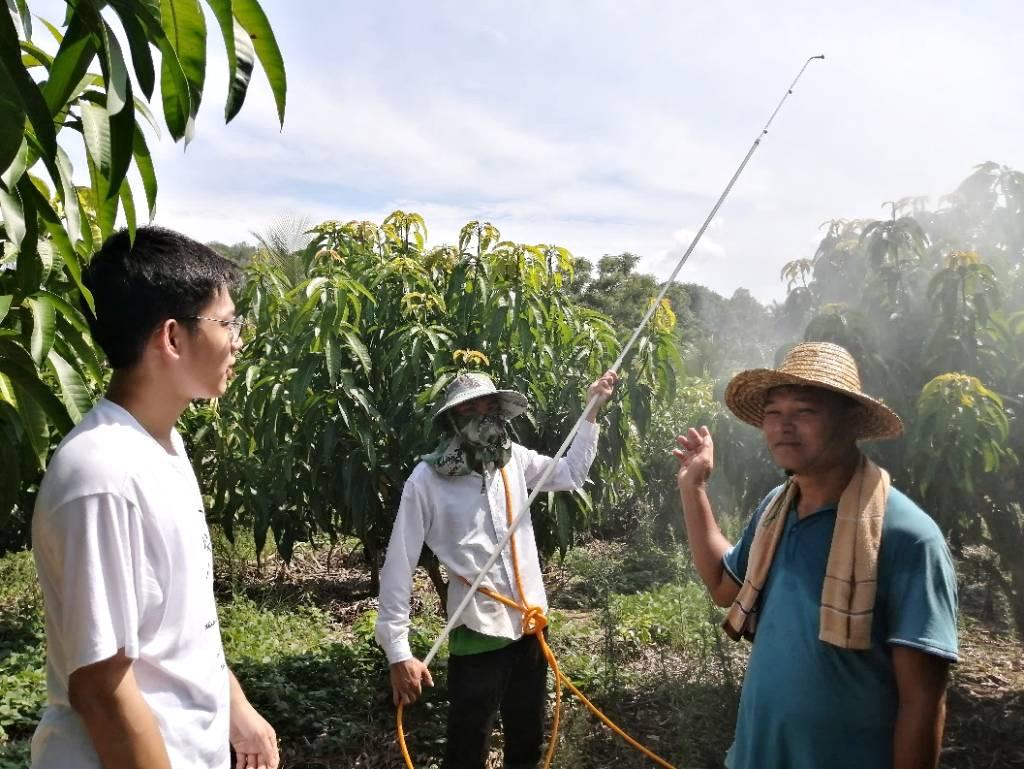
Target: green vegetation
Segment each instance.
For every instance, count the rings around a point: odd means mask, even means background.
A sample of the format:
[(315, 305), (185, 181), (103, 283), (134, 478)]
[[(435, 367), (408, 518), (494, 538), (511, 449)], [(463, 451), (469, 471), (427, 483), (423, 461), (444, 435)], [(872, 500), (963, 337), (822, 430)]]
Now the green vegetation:
[[(675, 433), (690, 423), (711, 426), (719, 453), (711, 494), (730, 537), (779, 477), (755, 431), (731, 418), (720, 405), (723, 385), (737, 369), (772, 364), (798, 340), (837, 341), (858, 357), (866, 391), (882, 396), (908, 423), (906, 439), (867, 448), (939, 522), (960, 562), (966, 657), (951, 692), (947, 766), (974, 767), (1024, 762), (1012, 730), (1024, 691), (1019, 659), (1024, 633), (1024, 507), (1020, 504), (1024, 392), (1024, 174), (989, 161), (934, 206), (919, 198), (886, 203), (883, 219), (828, 221), (816, 253), (782, 266), (786, 300), (766, 307), (741, 288), (728, 298), (695, 284), (674, 285), (624, 369), (623, 391), (608, 413), (589, 492), (540, 498), (534, 511), (552, 599), (552, 642), (566, 670), (610, 715), (681, 766), (717, 766), (731, 734), (744, 648), (725, 643), (713, 608), (683, 554), (671, 448)], [(247, 279), (237, 303), (254, 325), (237, 381), (221, 401), (191, 408), (183, 424), (214, 525), (222, 626), (227, 656), (256, 705), (276, 725), (290, 767), (395, 766), (387, 665), (372, 639), (376, 574), (406, 474), (438, 437), (424, 429), (432, 402), (459, 369), (482, 369), (530, 395), (533, 409), (516, 427), (521, 442), (550, 454), (576, 419), (585, 386), (608, 365), (660, 286), (632, 254), (606, 255), (591, 263), (557, 246), (506, 241), (491, 223), (470, 221), (454, 244), (429, 247), (423, 217), (398, 210), (381, 222), (277, 223), (258, 236), (259, 246), (210, 244), (243, 264)], [(32, 17), (26, 0), (12, 0), (0, 18), (0, 381), (0, 748), (0, 768), (27, 765), (28, 741), (45, 699), (42, 606), (29, 551), (29, 520), (39, 480), (51, 451), (102, 390), (107, 374), (88, 333), (82, 269), (119, 218), (134, 231), (138, 183), (151, 216), (158, 188), (148, 143), (157, 126), (150, 105), (160, 71), (160, 115), (173, 140), (190, 140), (205, 81), (207, 30), (199, 0), (74, 2), (59, 28)], [(282, 120), (287, 87), (280, 52), (257, 0), (207, 0), (226, 47), (229, 74), (225, 119), (238, 114), (256, 61), (263, 66)], [(642, 765), (635, 756), (570, 704), (559, 759), (561, 767)], [(442, 755), (445, 684), (443, 655), (428, 699), (410, 715), (411, 746), (423, 767)], [(417, 591), (413, 647), (424, 652), (442, 626), (435, 594), (425, 579)], [(85, 151), (81, 180), (71, 167), (72, 145)], [(435, 589), (444, 576), (428, 556)], [(117, 39), (129, 42), (130, 67)]]
[[(243, 591), (223, 594), (220, 613), (226, 656), (254, 705), (273, 723), (281, 739), (288, 767), (345, 767), (362, 755), (374, 765), (397, 765), (386, 661), (371, 637), (376, 614), (371, 605), (363, 611), (346, 611), (352, 603), (363, 603), (365, 596), (351, 594), (346, 602), (334, 603), (312, 575), (292, 567), (285, 580), (249, 578)], [(668, 671), (676, 656), (693, 656), (707, 683), (721, 679), (713, 649), (719, 635), (706, 595), (693, 583), (679, 583), (690, 567), (677, 548), (663, 549), (648, 542), (646, 548), (609, 543), (587, 552), (576, 550), (550, 572), (558, 607), (552, 613), (552, 643), (568, 675), (626, 728), (648, 727), (634, 718), (631, 690)], [(4, 686), (0, 712), (10, 728), (0, 740), (0, 764), (27, 756), (27, 743), (44, 702), (41, 602), (29, 553), (16, 553), (0, 559), (4, 588), (0, 602), (5, 631), (20, 618), (24, 625), (16, 653), (0, 648)], [(445, 659), (443, 653), (434, 669), (435, 687), (409, 715), (410, 744), (421, 767), (438, 762), (443, 751), (445, 695)], [(444, 625), (428, 586), (422, 583), (412, 638), (415, 653), (423, 654)], [(569, 722), (581, 721), (578, 739), (587, 739), (583, 709), (567, 704)], [(224, 553), (218, 555), (218, 586), (228, 589)], [(727, 691), (734, 700), (737, 669), (728, 661)], [(293, 562), (311, 563), (305, 556), (318, 551), (302, 546)], [(572, 734), (566, 734), (565, 754), (573, 754)], [(631, 660), (642, 653), (649, 657), (640, 665)], [(595, 645), (594, 637), (607, 637), (608, 643)], [(729, 739), (725, 733), (717, 735), (718, 744)]]
[[(321, 534), (358, 538), (374, 576), (398, 505), (402, 485), (419, 455), (432, 451), (439, 436), (428, 429), (431, 405), (460, 368), (484, 368), (504, 385), (529, 393), (535, 409), (514, 425), (523, 444), (553, 453), (580, 413), (586, 387), (618, 353), (620, 342), (609, 319), (568, 298), (562, 289), (572, 277), (572, 259), (563, 248), (504, 242), (493, 225), (472, 221), (462, 229), (458, 246), (426, 249), (426, 225), (420, 216), (396, 211), (379, 226), (366, 222), (326, 222), (312, 229), (312, 242), (294, 253), (264, 245), (247, 267), (248, 281), (236, 304), (256, 326), (236, 369), (238, 381), (218, 403), (197, 407), (189, 416), (192, 454), (212, 500), (210, 511), (230, 535), (241, 525), (253, 531), (258, 551), (272, 533), (277, 550), (287, 559), (295, 544)], [(594, 475), (595, 491), (541, 500), (541, 542), (543, 551), (564, 550), (643, 480), (634, 434), (647, 430), (653, 408), (675, 392), (679, 361), (670, 314), (663, 312), (627, 365), (624, 391), (611, 410)]]
[(31, 553), (25, 551), (0, 558), (0, 746), (9, 739), (23, 739), (30, 736), (46, 698), (45, 673), (44, 632), (42, 613), (42, 593), (35, 576), (35, 569)]
[(1019, 638), (1024, 641), (1024, 518), (1020, 502), (1020, 457), (1024, 449), (1020, 407), (1024, 402), (1024, 174), (991, 162), (979, 165), (935, 210), (920, 200), (906, 199), (886, 204), (890, 217), (878, 221), (833, 220), (813, 259), (789, 263), (782, 271), (791, 286), (784, 317), (791, 323), (806, 322), (805, 339), (842, 343), (860, 360), (868, 390), (885, 398), (907, 421), (908, 439), (881, 445), (873, 449), (884, 465), (899, 472), (898, 484), (935, 517), (957, 551), (974, 544), (986, 548), (988, 576), (1010, 602)]
[[(731, 738), (746, 646), (728, 642), (717, 627), (722, 615), (697, 584), (683, 547), (653, 543), (642, 524), (633, 538), (591, 541), (549, 564), (546, 577), (552, 604), (550, 638), (563, 669), (611, 718), (681, 767), (718, 767)], [(297, 546), (289, 568), (276, 555), (264, 554), (264, 577), (258, 577), (252, 540), (240, 535), (231, 556), (223, 546), (217, 550), (217, 579), (226, 656), (254, 704), (271, 720), (281, 738), (286, 769), (340, 769), (353, 766), (399, 767), (386, 661), (372, 639), (375, 614), (366, 568), (358, 554), (338, 554), (330, 569), (325, 569), (329, 542)], [(989, 615), (983, 561), (973, 555), (961, 562), (964, 662), (955, 669), (943, 766), (964, 769), (1012, 764), (1022, 758), (1013, 714), (1024, 696), (1024, 673), (1000, 601)], [(27, 765), (28, 742), (44, 700), (41, 602), (29, 553), (0, 557), (0, 708), (6, 733), (0, 740), (0, 769)], [(557, 766), (579, 769), (609, 766), (642, 767), (648, 764), (570, 699), (566, 706)], [(433, 669), (436, 685), (407, 716), (411, 747), (420, 768), (438, 764), (443, 751), (446, 659), (443, 651)], [(413, 650), (423, 654), (444, 624), (428, 580), (418, 581), (414, 609)]]
[[(70, 1), (60, 28), (33, 15), (28, 0), (11, 0), (0, 14), (0, 302), (0, 499), (0, 553), (21, 548), (29, 543), (29, 515), (35, 490), (51, 450), (91, 406), (106, 380), (101, 356), (90, 340), (85, 313), (91, 310), (93, 300), (81, 280), (82, 270), (120, 216), (132, 233), (140, 217), (129, 172), (140, 181), (149, 219), (155, 211), (158, 182), (146, 135), (160, 133), (151, 106), (159, 74), (162, 116), (173, 141), (191, 141), (206, 79), (207, 27), (200, 0), (165, 0), (161, 3)], [(266, 72), (282, 123), (287, 90), (284, 66), (274, 35), (257, 0), (207, 0), (226, 48), (229, 73), (224, 119), (230, 121), (242, 107), (256, 60)], [(88, 184), (84, 185), (70, 162), (78, 149), (84, 150)], [(114, 18), (129, 45), (130, 67), (111, 23)]]

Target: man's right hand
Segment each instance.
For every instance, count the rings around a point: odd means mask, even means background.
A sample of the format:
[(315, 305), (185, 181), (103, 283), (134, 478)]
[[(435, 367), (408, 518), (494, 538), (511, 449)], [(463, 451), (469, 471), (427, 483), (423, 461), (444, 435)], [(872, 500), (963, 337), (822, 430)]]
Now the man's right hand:
[(679, 462), (677, 478), (686, 529), (694, 564), (715, 603), (722, 607), (730, 606), (738, 594), (739, 586), (725, 570), (723, 559), (732, 546), (723, 535), (715, 519), (705, 485), (713, 470), (714, 464), (714, 446), (709, 430), (705, 425), (698, 430), (692, 427), (676, 439), (680, 447), (673, 451)]
[(672, 451), (679, 461), (679, 468), (677, 476), (677, 482), (680, 488), (700, 486), (706, 482), (712, 473), (714, 465), (714, 445), (709, 431), (706, 426), (702, 426), (699, 431), (691, 426), (685, 434), (676, 437), (679, 448)]
[(393, 692), (393, 700), (395, 705), (411, 705), (418, 699), (422, 692), (422, 685), (433, 687), (432, 677), (427, 667), (419, 660), (413, 658), (390, 665), (390, 676)]

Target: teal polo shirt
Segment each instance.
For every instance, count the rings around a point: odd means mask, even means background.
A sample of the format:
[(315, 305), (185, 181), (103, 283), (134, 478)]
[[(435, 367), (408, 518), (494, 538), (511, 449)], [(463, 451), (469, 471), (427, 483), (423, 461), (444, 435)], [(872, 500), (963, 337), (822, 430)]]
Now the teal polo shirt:
[[(942, 533), (933, 520), (901, 492), (891, 488), (883, 524), (877, 575), (878, 587), (872, 625), (872, 649), (863, 651), (843, 650), (818, 640), (820, 600), (836, 516), (836, 506), (823, 508), (799, 521), (795, 506), (790, 511), (759, 603), (759, 618), (741, 694), (735, 740), (725, 759), (728, 769), (887, 769), (892, 764), (892, 736), (898, 702), (890, 646), (904, 645), (953, 662), (957, 661), (957, 586), (952, 560)], [(737, 583), (742, 583), (757, 522), (776, 492), (772, 492), (758, 507), (738, 543), (723, 558), (726, 570)]]

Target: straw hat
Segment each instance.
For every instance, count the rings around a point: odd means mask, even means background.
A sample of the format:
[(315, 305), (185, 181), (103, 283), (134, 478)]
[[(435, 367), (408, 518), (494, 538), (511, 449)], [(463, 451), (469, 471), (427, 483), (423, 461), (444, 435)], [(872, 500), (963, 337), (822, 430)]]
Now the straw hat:
[(886, 405), (862, 392), (858, 368), (852, 355), (843, 347), (832, 343), (801, 343), (788, 352), (779, 369), (754, 369), (741, 372), (732, 378), (726, 389), (725, 401), (730, 410), (741, 420), (758, 428), (762, 426), (764, 405), (770, 389), (781, 386), (800, 386), (821, 387), (847, 396), (861, 405), (856, 426), (857, 438), (863, 440), (892, 438), (902, 434), (903, 424), (899, 416)]
[(466, 372), (458, 375), (447, 387), (445, 400), (436, 410), (433, 419), (437, 419), (457, 405), (482, 397), (497, 396), (501, 404), (503, 414), (508, 420), (526, 411), (528, 402), (525, 396), (513, 390), (498, 390), (488, 375), (477, 372)]

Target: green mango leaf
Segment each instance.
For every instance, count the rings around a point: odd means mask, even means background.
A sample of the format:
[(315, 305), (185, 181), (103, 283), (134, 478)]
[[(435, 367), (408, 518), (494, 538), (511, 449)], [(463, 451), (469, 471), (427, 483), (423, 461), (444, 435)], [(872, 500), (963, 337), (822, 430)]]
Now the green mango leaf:
[(71, 429), (73, 424), (66, 408), (41, 379), (28, 353), (18, 344), (10, 340), (0, 339), (0, 372), (7, 376), (13, 383), (39, 406), (59, 432), (65, 433)]
[(32, 15), (26, 0), (8, 0), (8, 5), (12, 12), (17, 15), (18, 21), (20, 22), (24, 38), (31, 39), (33, 30), (32, 21)]
[(193, 119), (198, 112), (205, 81), (207, 31), (204, 16), (198, 0), (161, 0), (160, 5), (164, 30), (177, 56), (179, 63), (188, 83), (190, 102), (190, 115)]
[(49, 77), (41, 90), (51, 116), (56, 116), (62, 111), (86, 74), (91, 63), (97, 54), (96, 44), (81, 13), (75, 12), (65, 33), (50, 68)]
[(91, 294), (81, 281), (81, 262), (60, 219), (47, 200), (38, 189), (33, 186), (26, 186), (26, 193), (31, 196), (39, 219), (50, 238), (50, 242), (57, 250), (69, 274), (90, 307), (93, 308), (93, 300)]
[(128, 71), (120, 44), (105, 20), (97, 16), (92, 22), (95, 35), (100, 43), (101, 67), (103, 73), (106, 96), (106, 109), (110, 116), (117, 115), (131, 100), (131, 95), (128, 89), (129, 85)]
[(49, 32), (58, 45), (62, 43), (64, 36), (58, 28), (50, 22), (44, 18), (36, 16), (36, 18), (40, 21)]
[(256, 55), (252, 42), (242, 27), (234, 17), (231, 0), (206, 0), (214, 13), (221, 31), (225, 46), (229, 70), (229, 88), (225, 106), (225, 122), (230, 122), (242, 107), (255, 63)]
[[(0, 475), (0, 526), (4, 526), (4, 515), (14, 508), (17, 502), (22, 482), (21, 471), (22, 462), (21, 458), (23, 429), (20, 419), (16, 413), (9, 418), (0, 411), (0, 466), (4, 467), (5, 472)], [(0, 406), (11, 407), (0, 400)], [(18, 418), (16, 423), (13, 418)]]
[(46, 412), (32, 397), (26, 388), (21, 386), (12, 380), (14, 393), (17, 401), (16, 408), (21, 421), (23, 435), (31, 449), (33, 457), (39, 469), (44, 469), (49, 448), (49, 442), (50, 431)]
[(119, 198), (116, 195), (112, 196), (108, 194), (108, 181), (91, 157), (87, 155), (93, 201), (96, 211), (96, 222), (100, 230), (101, 237), (104, 241), (113, 233), (115, 224)]
[[(233, 0), (232, 9), (236, 20), (248, 36), (270, 83), (278, 113), (279, 123), (283, 128), (287, 90), (287, 81), (283, 59), (275, 37), (265, 13), (257, 0)], [(236, 38), (236, 52), (239, 45)]]
[(136, 167), (142, 180), (150, 222), (155, 217), (158, 186), (154, 166), (144, 135), (140, 128), (136, 124), (133, 153)]
[(19, 194), (24, 218), (24, 235), (19, 245), (15, 273), (16, 284), (20, 292), (25, 295), (34, 294), (43, 281), (45, 270), (39, 247), (37, 209), (34, 201), (39, 191), (27, 173), (19, 182), (15, 191)]
[(134, 104), (134, 100), (130, 82), (126, 82), (125, 86), (126, 100), (117, 112), (112, 112), (109, 105), (109, 99), (107, 109), (109, 117), (110, 135), (110, 160), (111, 166), (108, 179), (110, 194), (115, 194), (121, 187), (130, 167), (133, 156), (136, 124)]
[(191, 100), (188, 84), (176, 55), (168, 42), (166, 51), (162, 51), (161, 70), (161, 90), (165, 123), (175, 142), (184, 138), (186, 146), (194, 136), (194, 121), (191, 114)]
[(15, 181), (25, 169), (17, 170), (17, 160), (25, 144), (24, 139), (26, 116), (17, 90), (4, 65), (0, 61), (0, 113), (5, 117), (0, 122), (0, 170), (6, 169), (3, 174), (3, 186), (9, 190), (13, 185), (11, 178)]
[(3, 321), (10, 309), (14, 297), (11, 295), (0, 295), (0, 324)]
[(51, 349), (47, 357), (48, 366), (57, 379), (60, 387), (63, 401), (72, 419), (76, 422), (80, 421), (93, 405), (90, 393), (80, 373), (62, 357)]
[(110, 0), (110, 5), (116, 9), (121, 16), (134, 15), (143, 27), (150, 42), (156, 45), (161, 54), (161, 93), (165, 124), (174, 140), (186, 139), (186, 145), (194, 135), (194, 116), (198, 108), (198, 104), (193, 108), (189, 83), (177, 53), (163, 26), (161, 3), (157, 0)]
[(136, 114), (141, 116), (149, 125), (152, 128), (158, 139), (160, 139), (162, 135), (160, 126), (152, 111), (146, 103), (136, 95), (133, 100)]
[(333, 334), (326, 334), (324, 340), (324, 351), (328, 373), (329, 381), (332, 386), (336, 386), (338, 379), (340, 370), (344, 362), (342, 351)]
[(134, 70), (139, 86), (147, 100), (152, 100), (155, 84), (155, 69), (149, 42), (142, 24), (136, 14), (132, 13), (122, 4), (115, 4), (114, 8), (119, 17), (129, 43)]
[(0, 189), (0, 217), (2, 217), (7, 238), (15, 248), (19, 249), (26, 236), (27, 228), (26, 217), (23, 203), (20, 192), (17, 188), (13, 188), (9, 191)]
[(315, 373), (320, 363), (318, 356), (311, 355), (306, 357), (293, 377), (290, 386), (289, 394), (293, 409), (298, 409), (302, 407), (306, 396), (306, 392)]
[(126, 227), (129, 233), (130, 242), (134, 243), (136, 228), (136, 214), (132, 192), (128, 180), (122, 181), (119, 195), (121, 203), (121, 208), (125, 215)]
[[(32, 155), (27, 137), (23, 135), (20, 145), (12, 162), (10, 162), (6, 169), (0, 176), (0, 185), (5, 189), (9, 190), (15, 187), (33, 160)], [(4, 129), (0, 127), (0, 133)]]
[(254, 389), (254, 385), (260, 373), (260, 367), (254, 364), (250, 364), (247, 369), (244, 378), (246, 390), (250, 393), (252, 393)]
[(65, 218), (67, 223), (67, 237), (74, 246), (82, 237), (82, 227), (81, 214), (77, 191), (73, 182), (73, 169), (69, 158), (63, 148), (58, 148), (55, 160), (59, 183), (58, 190), (64, 209)]
[[(111, 115), (107, 109), (99, 104), (100, 99), (97, 94), (89, 92), (84, 94), (80, 108), (83, 130), (87, 151), (105, 179), (104, 187), (108, 198), (116, 197), (131, 165), (134, 148), (136, 123), (133, 98), (115, 115)], [(127, 92), (131, 96), (130, 85)]]
[(33, 321), (30, 348), (31, 356), (36, 366), (42, 366), (53, 345), (56, 322), (56, 314), (54, 306), (50, 303), (33, 297), (26, 300), (25, 303), (30, 310)]
[(112, 167), (111, 156), (111, 142), (110, 121), (106, 109), (98, 105), (86, 102), (81, 104), (80, 109), (85, 145), (92, 162), (106, 179), (110, 179)]
[(345, 340), (346, 345), (359, 361), (364, 371), (369, 375), (372, 367), (371, 359), (366, 345), (350, 329), (342, 328), (341, 333)]
[[(23, 111), (41, 145), (50, 155), (56, 151), (56, 133), (51, 114), (48, 110), (46, 101), (38, 86), (22, 63), (18, 35), (10, 13), (0, 13), (0, 67), (6, 72), (0, 75), (0, 82), (6, 81), (8, 85), (0, 87), (6, 89), (12, 88), (17, 95)], [(2, 164), (0, 168), (5, 168), (7, 164)]]
[[(90, 337), (71, 324), (65, 317), (58, 315), (58, 333), (54, 348), (68, 361), (76, 359), (92, 381), (98, 386), (102, 386), (106, 378), (104, 368), (96, 351), (91, 344)], [(62, 341), (70, 349), (57, 349)]]
[(380, 419), (380, 414), (371, 402), (362, 388), (354, 387), (349, 390), (350, 395), (363, 409), (371, 419)]

